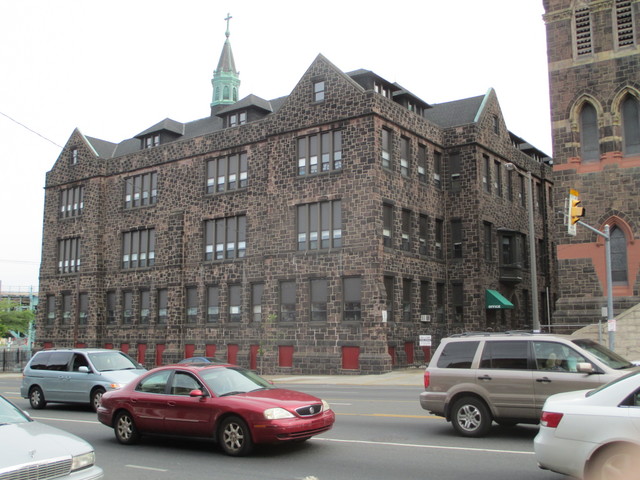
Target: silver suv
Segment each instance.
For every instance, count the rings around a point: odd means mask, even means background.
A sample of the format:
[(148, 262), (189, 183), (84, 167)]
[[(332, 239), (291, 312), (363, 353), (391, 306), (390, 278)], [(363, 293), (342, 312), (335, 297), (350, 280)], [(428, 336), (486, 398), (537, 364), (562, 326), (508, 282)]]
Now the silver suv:
[(640, 369), (610, 350), (591, 340), (561, 335), (514, 333), (466, 333), (443, 339), (434, 354), (424, 374), (425, 391), (419, 395), (422, 408), (451, 422), (455, 430), (463, 436), (478, 437), (488, 434), (493, 421), (501, 425), (513, 425), (517, 423), (538, 423), (542, 407), (547, 397), (556, 393), (597, 387), (631, 371)]

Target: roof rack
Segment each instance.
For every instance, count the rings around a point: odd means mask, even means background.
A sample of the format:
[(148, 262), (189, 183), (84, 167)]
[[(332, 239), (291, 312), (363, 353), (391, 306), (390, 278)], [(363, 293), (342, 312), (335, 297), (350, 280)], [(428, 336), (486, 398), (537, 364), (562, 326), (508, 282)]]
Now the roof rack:
[(510, 330), (502, 332), (482, 331), (472, 331), (459, 333), (451, 335), (451, 337), (456, 337), (479, 336), (497, 336), (520, 335), (537, 335), (537, 333), (532, 331), (524, 330)]

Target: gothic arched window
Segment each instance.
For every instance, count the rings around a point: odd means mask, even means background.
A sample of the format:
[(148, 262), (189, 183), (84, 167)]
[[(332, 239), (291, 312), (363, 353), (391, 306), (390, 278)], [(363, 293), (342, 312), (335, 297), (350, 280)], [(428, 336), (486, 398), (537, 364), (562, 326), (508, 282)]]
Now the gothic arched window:
[(632, 155), (640, 153), (640, 111), (638, 99), (631, 95), (627, 95), (622, 104), (622, 113), (624, 153), (626, 155)]
[(614, 226), (610, 233), (611, 261), (612, 280), (614, 285), (627, 285), (628, 281), (627, 260), (627, 241), (624, 232), (619, 228)]
[(224, 100), (228, 100), (230, 97), (230, 93), (229, 88), (228, 86), (224, 86), (223, 91), (223, 98)]
[(580, 112), (580, 133), (581, 155), (582, 161), (586, 162), (599, 160), (600, 156), (599, 147), (597, 114), (595, 107), (590, 103), (586, 102), (583, 106)]

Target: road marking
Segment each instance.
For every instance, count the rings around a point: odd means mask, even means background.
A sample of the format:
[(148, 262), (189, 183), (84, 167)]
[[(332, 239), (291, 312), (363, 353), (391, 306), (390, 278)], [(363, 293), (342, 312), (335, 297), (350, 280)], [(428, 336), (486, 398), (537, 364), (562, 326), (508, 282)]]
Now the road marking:
[(98, 421), (79, 420), (73, 419), (49, 418), (51, 417), (40, 417), (32, 416), (31, 418), (36, 419), (34, 420), (52, 421), (56, 421), (72, 423), (77, 423), (96, 424), (100, 424), (100, 422)]
[(404, 447), (440, 450), (477, 452), (490, 453), (501, 453), (521, 455), (534, 455), (534, 452), (526, 451), (516, 451), (497, 449), (476, 448), (432, 445), (412, 444), (389, 442), (379, 442), (359, 440), (351, 440), (317, 437), (314, 440), (339, 443), (347, 443), (369, 445)]
[(419, 415), (397, 414), (384, 414), (376, 413), (368, 414), (346, 413), (337, 413), (336, 411), (336, 415), (341, 416), (354, 416), (377, 417), (382, 417), (405, 418), (409, 418), (432, 419), (440, 419), (444, 420), (443, 417), (432, 415)]
[(169, 470), (167, 469), (163, 469), (151, 467), (134, 465), (125, 465), (125, 467), (136, 469), (153, 471), (162, 472), (166, 472)]

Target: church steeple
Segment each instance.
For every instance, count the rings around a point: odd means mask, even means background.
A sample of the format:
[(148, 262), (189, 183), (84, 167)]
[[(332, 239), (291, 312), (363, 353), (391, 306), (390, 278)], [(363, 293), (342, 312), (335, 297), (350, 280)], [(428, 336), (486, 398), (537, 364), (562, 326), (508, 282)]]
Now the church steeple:
[(230, 42), (229, 39), (230, 34), (229, 27), (229, 21), (232, 18), (229, 13), (225, 19), (227, 23), (226, 38), (217, 67), (213, 73), (213, 77), (211, 81), (213, 88), (213, 95), (211, 104), (212, 114), (215, 106), (232, 104), (238, 101), (238, 92), (240, 83), (239, 74), (236, 69)]

